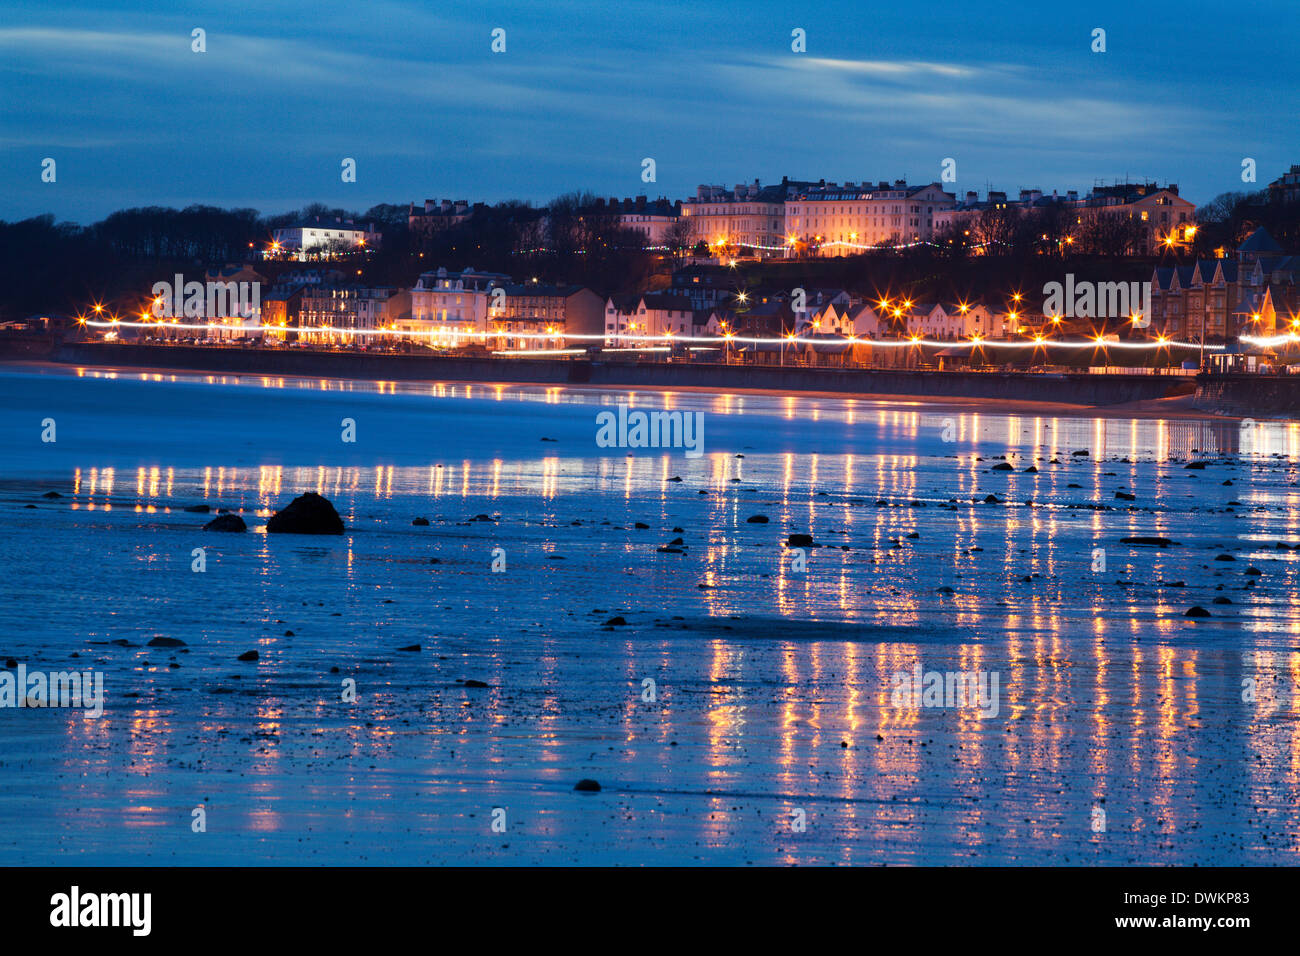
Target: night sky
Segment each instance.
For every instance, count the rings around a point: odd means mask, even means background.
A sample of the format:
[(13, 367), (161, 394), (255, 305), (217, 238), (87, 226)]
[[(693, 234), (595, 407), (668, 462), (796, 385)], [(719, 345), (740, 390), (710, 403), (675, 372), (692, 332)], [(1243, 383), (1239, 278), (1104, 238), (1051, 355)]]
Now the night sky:
[[(795, 179), (933, 181), (945, 157), (957, 160), (957, 180), (947, 190), (1089, 189), (1096, 181), (1153, 179), (1177, 184), (1198, 205), (1225, 191), (1261, 188), (1300, 158), (1296, 119), (1295, 5), (1284, 0), (1228, 8), (1216, 3), (926, 4), (641, 2), (335, 3), (192, 3), (123, 2), (54, 8), (48, 0), (0, 4), (0, 218), (12, 220), (43, 213), (84, 223), (129, 206), (205, 203), (278, 212), (317, 201), (352, 209), (429, 198), (544, 201), (579, 187), (606, 196), (687, 197), (700, 184)], [(1258, 183), (1241, 182), (1244, 157), (1258, 161)], [(340, 181), (343, 157), (357, 160), (357, 182)], [(191, 52), (191, 30), (206, 29), (207, 53)], [(57, 161), (57, 183), (40, 181), (45, 156)], [(790, 51), (794, 28), (806, 30), (807, 53)], [(640, 180), (645, 156), (656, 160), (657, 183)], [(1090, 50), (1095, 27), (1107, 30), (1105, 54)], [(491, 52), (492, 29), (506, 30), (506, 52)]]

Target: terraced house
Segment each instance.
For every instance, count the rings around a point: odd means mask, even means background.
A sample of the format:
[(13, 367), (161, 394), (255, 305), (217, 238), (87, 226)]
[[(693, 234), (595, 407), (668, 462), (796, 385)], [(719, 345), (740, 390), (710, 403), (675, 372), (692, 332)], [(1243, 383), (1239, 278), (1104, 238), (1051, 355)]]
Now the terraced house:
[(586, 287), (571, 285), (550, 285), (533, 283), (500, 285), (488, 299), (488, 319), (492, 331), (499, 333), (495, 341), (498, 348), (521, 349), (555, 348), (565, 346), (599, 345), (605, 313), (605, 299)]
[(937, 213), (954, 207), (956, 200), (937, 183), (911, 187), (902, 179), (892, 184), (881, 182), (877, 185), (846, 183), (842, 186), (832, 183), (800, 190), (785, 203), (785, 241), (788, 256), (818, 255), (825, 256), (856, 254), (868, 246), (905, 244), (929, 240), (934, 234)]
[(484, 344), (488, 329), (489, 297), (494, 287), (508, 285), (511, 280), (508, 275), (475, 271), (471, 267), (457, 273), (441, 268), (420, 275), (411, 293), (411, 308), (409, 316), (398, 321), (399, 328), (422, 333), (418, 341), (431, 347), (450, 348)]
[(1202, 260), (1190, 265), (1158, 266), (1153, 272), (1151, 332), (1181, 340), (1225, 344), (1244, 334), (1266, 336), (1293, 328), (1296, 315), (1296, 275), (1300, 268), (1300, 257), (1285, 254), (1265, 229), (1259, 228), (1237, 248), (1234, 258)]

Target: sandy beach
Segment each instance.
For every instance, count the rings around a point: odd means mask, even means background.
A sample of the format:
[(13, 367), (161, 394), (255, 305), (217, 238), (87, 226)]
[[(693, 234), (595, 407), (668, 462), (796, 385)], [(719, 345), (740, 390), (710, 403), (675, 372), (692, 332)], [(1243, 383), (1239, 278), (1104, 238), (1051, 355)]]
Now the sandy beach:
[[(1191, 412), (1180, 399), (1106, 410), (739, 393), (349, 381), (9, 365), (0, 368), (0, 436), (8, 453), (0, 486), (1, 664), (103, 672), (104, 715), (52, 708), (0, 708), (0, 863), (924, 864), (1294, 864), (1300, 847), (1298, 554), (1300, 543), (1300, 424), (1228, 420)], [(596, 413), (618, 406), (703, 413), (704, 452), (597, 447)], [(308, 490), (332, 500), (348, 528), (338, 537), (266, 534), (270, 514)], [(899, 698), (912, 674), (996, 676), (996, 698), (976, 703)], [(250, 530), (236, 535), (201, 530), (219, 508), (241, 514)], [(41, 441), (44, 420), (56, 422), (57, 441)]]

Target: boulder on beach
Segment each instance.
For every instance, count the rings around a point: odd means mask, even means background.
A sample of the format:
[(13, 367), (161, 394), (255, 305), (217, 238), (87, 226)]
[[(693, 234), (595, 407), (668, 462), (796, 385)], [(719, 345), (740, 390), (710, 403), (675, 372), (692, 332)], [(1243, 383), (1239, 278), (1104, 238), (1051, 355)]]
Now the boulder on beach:
[(267, 523), (268, 533), (321, 534), (344, 534), (344, 524), (334, 507), (327, 499), (313, 492), (308, 492), (294, 499), (288, 506), (274, 514)]
[(797, 533), (793, 533), (788, 536), (786, 544), (791, 547), (812, 546), (814, 542), (811, 534)]
[(600, 792), (601, 786), (596, 780), (585, 778), (578, 781), (574, 788), (575, 791), (588, 792)]
[(203, 526), (203, 530), (221, 532), (243, 532), (247, 530), (246, 524), (240, 516), (226, 512), (217, 516)]

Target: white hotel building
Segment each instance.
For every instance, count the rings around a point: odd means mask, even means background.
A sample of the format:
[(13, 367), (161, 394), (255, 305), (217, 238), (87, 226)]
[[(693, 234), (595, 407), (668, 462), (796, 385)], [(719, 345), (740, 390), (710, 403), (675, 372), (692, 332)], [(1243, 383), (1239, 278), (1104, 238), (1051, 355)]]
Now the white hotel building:
[(883, 182), (877, 185), (846, 183), (842, 186), (832, 183), (800, 191), (784, 204), (786, 243), (800, 255), (849, 255), (861, 251), (859, 247), (927, 241), (934, 235), (936, 214), (955, 205), (955, 196), (945, 192), (937, 182), (922, 186), (910, 186), (900, 179), (891, 185)]
[(892, 184), (796, 182), (785, 179), (778, 185), (762, 186), (758, 180), (728, 190), (720, 186), (699, 185), (695, 198), (684, 201), (681, 214), (692, 224), (694, 236), (716, 249), (734, 248), (753, 251), (758, 257), (854, 254), (858, 247), (926, 241), (934, 235), (936, 214), (955, 206), (955, 196), (944, 191), (939, 183), (911, 187), (901, 179)]
[(266, 254), (274, 258), (285, 256), (301, 261), (318, 256), (326, 258), (337, 252), (342, 253), (377, 248), (383, 236), (371, 225), (358, 225), (349, 220), (336, 219), (332, 220), (315, 219), (301, 222), (273, 231), (273, 244)]

